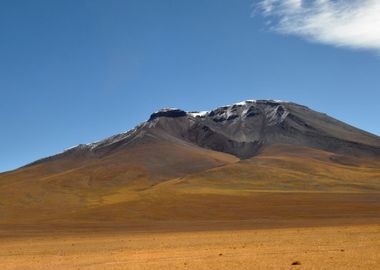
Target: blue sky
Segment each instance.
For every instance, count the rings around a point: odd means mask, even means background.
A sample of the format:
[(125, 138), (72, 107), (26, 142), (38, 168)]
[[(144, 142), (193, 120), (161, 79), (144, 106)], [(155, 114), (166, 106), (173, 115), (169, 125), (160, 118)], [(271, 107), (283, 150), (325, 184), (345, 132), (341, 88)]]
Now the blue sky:
[[(380, 63), (378, 39), (372, 37), (376, 20), (348, 25), (340, 7), (307, 6), (295, 11), (275, 0), (259, 1), (237, 0), (171, 0), (142, 0), (104, 1), (90, 0), (40, 1), (2, 0), (0, 6), (0, 171), (10, 170), (32, 161), (58, 152), (75, 144), (92, 142), (129, 129), (148, 118), (150, 113), (162, 107), (177, 107), (187, 110), (205, 110), (246, 99), (279, 99), (293, 101), (326, 113), (348, 123), (376, 134), (380, 135)], [(322, 12), (330, 12), (334, 18), (343, 18), (325, 25), (318, 19)], [(338, 35), (339, 29), (358, 30), (354, 36)], [(303, 21), (299, 14), (315, 16), (313, 21)], [(298, 0), (285, 0), (296, 7)], [(367, 11), (361, 6), (358, 15)], [(364, 0), (371, 7), (372, 0)]]

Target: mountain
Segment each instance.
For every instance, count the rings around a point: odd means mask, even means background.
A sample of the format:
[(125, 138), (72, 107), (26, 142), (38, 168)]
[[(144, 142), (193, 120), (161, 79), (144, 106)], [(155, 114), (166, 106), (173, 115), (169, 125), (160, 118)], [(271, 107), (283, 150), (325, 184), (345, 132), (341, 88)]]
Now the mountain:
[(125, 133), (119, 134), (98, 142), (89, 144), (81, 144), (71, 148), (58, 155), (37, 161), (28, 166), (47, 162), (70, 159), (78, 159), (80, 163), (89, 160), (103, 158), (123, 150), (147, 143), (153, 143), (157, 141), (188, 147), (199, 147), (230, 154), (242, 159), (253, 157), (266, 147), (275, 144), (287, 144), (314, 148), (336, 153), (367, 157), (378, 157), (380, 153), (380, 137), (353, 127), (326, 115), (297, 104), (288, 102), (268, 100), (249, 100), (231, 105), (218, 108), (208, 112), (186, 112), (182, 110), (169, 108), (161, 110), (152, 114), (148, 121)]
[[(128, 131), (91, 144), (81, 144), (56, 155), (39, 160), (13, 171), (0, 174), (0, 213), (1, 223), (69, 222), (122, 222), (134, 220), (211, 219), (249, 219), (257, 216), (257, 212), (267, 210), (280, 216), (288, 212), (275, 203), (283, 203), (282, 193), (287, 193), (286, 199), (288, 203), (300, 203), (297, 198), (305, 198), (307, 205), (313, 204), (317, 215), (322, 215), (320, 207), (328, 201), (336, 202), (336, 193), (345, 194), (347, 202), (356, 203), (361, 210), (358, 215), (379, 210), (380, 174), (380, 137), (356, 128), (304, 106), (289, 102), (269, 100), (249, 100), (204, 112), (186, 112), (180, 109), (168, 108), (153, 113), (147, 121)], [(270, 202), (263, 192), (271, 193), (271, 199), (276, 198), (272, 208), (258, 209), (256, 203), (266, 201), (270, 206)], [(340, 209), (342, 216), (356, 207)], [(303, 208), (296, 216), (309, 213), (310, 209)], [(219, 209), (224, 201), (230, 206), (225, 209)]]

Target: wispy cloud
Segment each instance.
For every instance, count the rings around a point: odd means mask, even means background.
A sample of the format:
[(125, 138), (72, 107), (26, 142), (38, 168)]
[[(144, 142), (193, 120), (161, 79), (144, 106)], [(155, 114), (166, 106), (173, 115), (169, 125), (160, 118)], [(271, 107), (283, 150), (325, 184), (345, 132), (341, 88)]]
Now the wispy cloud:
[(281, 33), (297, 35), (313, 41), (339, 46), (348, 47), (356, 49), (371, 49), (380, 52), (380, 0), (261, 0), (256, 2), (255, 13), (260, 12), (266, 19), (266, 21), (270, 28)]

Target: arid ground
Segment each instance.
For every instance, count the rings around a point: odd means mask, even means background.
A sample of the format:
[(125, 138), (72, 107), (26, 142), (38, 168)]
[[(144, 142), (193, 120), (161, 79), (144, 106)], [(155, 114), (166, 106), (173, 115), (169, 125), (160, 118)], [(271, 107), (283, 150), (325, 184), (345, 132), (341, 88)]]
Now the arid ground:
[(168, 232), (162, 228), (155, 231), (124, 231), (120, 228), (109, 230), (96, 228), (92, 231), (75, 230), (70, 232), (65, 230), (43, 231), (16, 228), (11, 235), (9, 230), (1, 232), (0, 251), (0, 270), (23, 269), (54, 269), (58, 270), (77, 269), (193, 269), (304, 269), (361, 269), (372, 270), (379, 269), (380, 259), (380, 225), (360, 225), (262, 229), (223, 229), (209, 231), (205, 230), (205, 224), (200, 224), (201, 230)]
[[(50, 269), (54, 270), (89, 269), (192, 269), (196, 270), (209, 269), (241, 270), (246, 269), (380, 269), (380, 161), (376, 159), (365, 159), (339, 155), (314, 149), (280, 145), (266, 148), (261, 154), (249, 159), (240, 160), (229, 155), (200, 149), (167, 147), (159, 144), (153, 154), (147, 155), (154, 145), (144, 144), (147, 150), (136, 152), (131, 163), (129, 159), (131, 152), (93, 161), (74, 169), (68, 169), (76, 160), (49, 161), (45, 164), (38, 164), (0, 175), (0, 270)], [(163, 152), (167, 153), (164, 159), (159, 155)]]
[[(0, 270), (49, 269), (163, 269), (167, 270), (176, 269), (235, 269), (239, 270), (250, 269), (378, 269), (380, 262), (380, 197), (378, 193), (365, 193), (251, 192), (243, 196), (214, 194), (186, 196), (163, 196), (152, 200), (147, 204), (122, 204), (87, 212), (83, 223), (78, 223), (77, 215), (71, 222), (67, 219), (50, 224), (0, 224)], [(130, 207), (129, 215), (133, 217), (133, 210), (140, 214), (146, 213), (145, 220), (129, 220), (122, 217), (115, 218)]]

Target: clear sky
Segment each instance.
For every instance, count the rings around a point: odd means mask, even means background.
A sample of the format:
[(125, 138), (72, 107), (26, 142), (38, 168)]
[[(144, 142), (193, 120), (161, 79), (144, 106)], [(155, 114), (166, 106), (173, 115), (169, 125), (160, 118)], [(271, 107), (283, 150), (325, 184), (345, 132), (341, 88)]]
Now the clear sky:
[[(147, 119), (152, 112), (162, 107), (178, 107), (185, 110), (206, 110), (247, 99), (279, 99), (297, 102), (328, 114), (355, 126), (380, 135), (380, 45), (373, 32), (380, 28), (379, 20), (373, 17), (372, 23), (351, 20), (352, 26), (343, 20), (329, 21), (330, 25), (323, 24), (326, 20), (303, 21), (299, 14), (318, 19), (322, 12), (330, 12), (334, 18), (339, 18), (339, 9), (332, 10), (316, 6), (297, 6), (301, 0), (285, 0), (286, 6), (279, 4), (277, 0), (256, 1), (244, 0), (101, 0), (51, 0), (41, 1), (1, 0), (0, 8), (0, 171), (10, 170), (40, 158), (60, 152), (65, 148), (81, 143), (89, 143), (129, 129)], [(357, 7), (359, 15), (378, 5), (372, 0), (364, 0), (370, 7)]]

